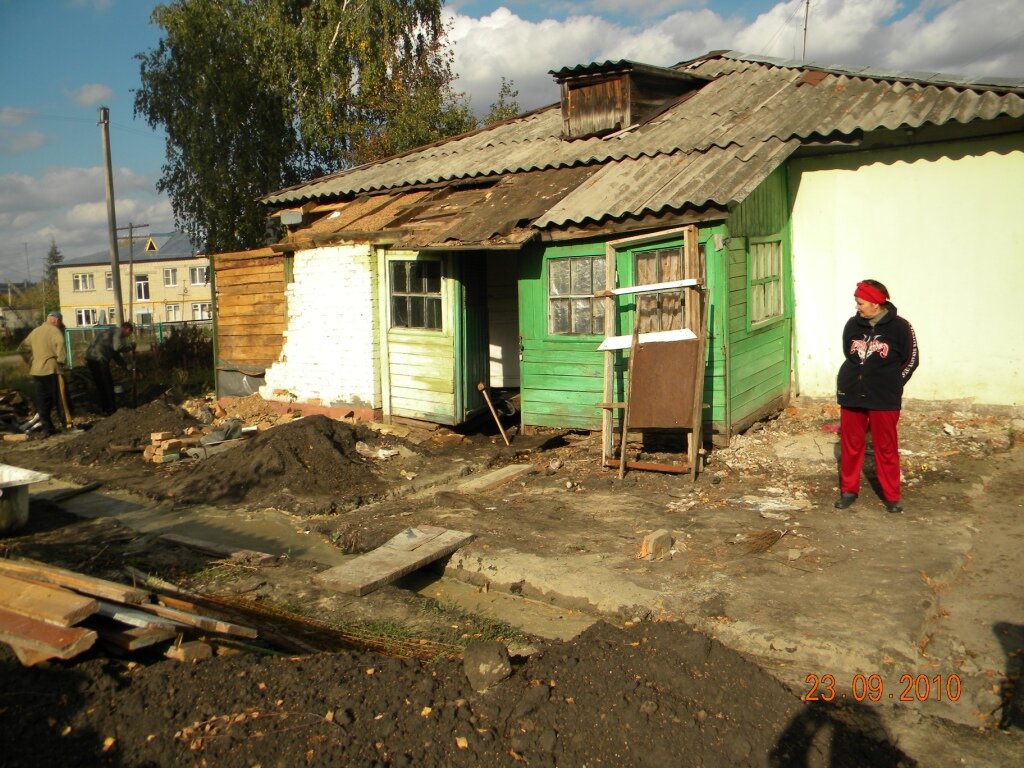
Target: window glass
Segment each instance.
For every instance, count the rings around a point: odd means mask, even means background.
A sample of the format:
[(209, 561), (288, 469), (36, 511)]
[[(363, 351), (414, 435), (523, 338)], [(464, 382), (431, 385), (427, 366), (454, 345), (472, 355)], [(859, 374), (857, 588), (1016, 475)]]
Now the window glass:
[(165, 287), (175, 287), (177, 284), (177, 268), (163, 268), (163, 283)]
[(148, 275), (135, 275), (135, 298), (138, 300), (149, 300), (150, 296)]
[(782, 254), (781, 241), (750, 243), (749, 254), (749, 309), (751, 326), (783, 316), (782, 267)]
[(423, 261), (391, 261), (390, 277), (391, 305), (391, 327), (441, 329), (443, 324), (442, 316), (441, 289), (442, 282), (441, 263), (437, 261), (427, 260)]
[[(675, 292), (662, 292), (636, 295), (636, 303), (641, 333), (682, 329), (683, 291)], [(635, 285), (641, 285), (668, 282), (683, 279), (683, 250), (681, 246), (634, 253), (635, 277)]]
[(548, 275), (548, 332), (552, 335), (602, 335), (604, 330), (604, 299), (595, 298), (593, 294), (604, 289), (604, 270), (605, 258), (601, 257), (575, 257), (550, 259), (547, 263)]

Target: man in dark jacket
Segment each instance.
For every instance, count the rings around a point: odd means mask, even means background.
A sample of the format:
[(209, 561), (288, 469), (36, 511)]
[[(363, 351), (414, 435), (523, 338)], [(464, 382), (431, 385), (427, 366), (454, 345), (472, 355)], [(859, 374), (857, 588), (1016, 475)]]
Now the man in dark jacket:
[(885, 286), (874, 279), (858, 282), (854, 295), (857, 312), (846, 324), (843, 333), (843, 346), (845, 357), (837, 378), (837, 400), (841, 408), (840, 495), (834, 506), (840, 509), (848, 508), (858, 497), (867, 430), (871, 431), (877, 477), (886, 508), (890, 512), (901, 512), (900, 493), (900, 468), (897, 427), (901, 409), (903, 389), (918, 366), (920, 357), (915, 334), (910, 323), (898, 315)]
[(123, 352), (130, 348), (127, 339), (133, 332), (132, 322), (125, 322), (116, 328), (108, 328), (98, 332), (86, 350), (85, 357), (96, 386), (98, 404), (103, 415), (111, 415), (116, 409), (114, 385), (110, 367), (111, 360), (127, 370), (128, 365), (123, 356)]

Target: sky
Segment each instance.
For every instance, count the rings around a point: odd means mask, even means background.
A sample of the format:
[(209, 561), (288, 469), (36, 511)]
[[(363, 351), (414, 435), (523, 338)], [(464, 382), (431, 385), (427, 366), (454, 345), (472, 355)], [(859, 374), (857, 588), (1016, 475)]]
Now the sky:
[[(787, 58), (805, 58), (816, 63), (981, 76), (1024, 77), (1024, 0), (723, 0), (623, 0), (494, 2), (481, 0), (453, 0), (443, 4), (454, 54), (455, 88), (468, 96), (473, 110), (482, 116), (496, 99), (502, 76), (512, 81), (522, 111), (556, 102), (559, 92), (548, 71), (579, 64), (624, 58), (665, 67), (720, 48)], [(153, 0), (0, 0), (0, 282), (39, 280), (52, 242), (68, 260), (108, 249), (108, 227), (99, 107), (110, 108), (109, 129), (117, 227), (149, 225), (143, 232), (162, 233), (174, 229), (170, 202), (155, 191), (165, 156), (164, 135), (133, 115), (134, 92), (139, 86), (139, 54), (156, 48), (160, 30), (149, 23)]]

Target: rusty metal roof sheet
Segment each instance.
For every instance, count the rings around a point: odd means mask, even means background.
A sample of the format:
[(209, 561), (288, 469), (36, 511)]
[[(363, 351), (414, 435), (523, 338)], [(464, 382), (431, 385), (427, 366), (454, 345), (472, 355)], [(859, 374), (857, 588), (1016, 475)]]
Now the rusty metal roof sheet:
[[(573, 140), (563, 140), (560, 105), (552, 105), (502, 123), (385, 160), (341, 172), (266, 196), (265, 203), (284, 205), (473, 180), (483, 183), (506, 177), (562, 169), (590, 169), (581, 175), (578, 188), (541, 198), (551, 206), (536, 212), (534, 227), (557, 226), (712, 204), (723, 206), (741, 200), (804, 141), (878, 130), (1024, 116), (1024, 80), (968, 81), (962, 78), (821, 66), (729, 52), (712, 54), (678, 65), (678, 70), (711, 80), (700, 89), (685, 94), (648, 121), (607, 136)], [(464, 235), (491, 237), (496, 233), (484, 233), (505, 210), (499, 206), (488, 213), (483, 209), (463, 214)], [(455, 224), (441, 238), (458, 239)]]

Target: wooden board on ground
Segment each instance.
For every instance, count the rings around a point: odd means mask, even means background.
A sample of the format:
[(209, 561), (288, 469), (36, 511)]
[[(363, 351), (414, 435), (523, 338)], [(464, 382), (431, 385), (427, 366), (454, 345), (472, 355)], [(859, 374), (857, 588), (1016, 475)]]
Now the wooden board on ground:
[(233, 560), (242, 560), (247, 562), (264, 563), (276, 560), (275, 556), (268, 553), (236, 548), (230, 546), (173, 533), (163, 533), (158, 537), (162, 540), (177, 544), (199, 552)]
[(158, 626), (132, 627), (128, 629), (118, 630), (103, 628), (98, 630), (99, 637), (105, 643), (121, 650), (132, 651), (151, 646), (172, 639), (177, 635), (177, 631), (172, 627)]
[(346, 594), (361, 596), (454, 552), (474, 538), (474, 534), (444, 529), (434, 535), (436, 528), (432, 526), (421, 526), (406, 530), (373, 551), (314, 576), (312, 580), (317, 585)]
[(108, 581), (26, 559), (22, 560), (4, 559), (0, 558), (0, 573), (64, 587), (80, 593), (127, 604), (140, 603), (149, 599), (149, 592), (113, 582)]
[(61, 627), (31, 618), (16, 612), (0, 609), (0, 641), (10, 644), (15, 650), (24, 664), (31, 664), (49, 658), (68, 659), (90, 648), (96, 640), (96, 633), (79, 627)]
[(58, 587), (11, 576), (0, 574), (0, 606), (31, 618), (66, 627), (74, 625), (97, 610), (97, 600)]
[(98, 615), (129, 626), (142, 628), (153, 627), (165, 627), (177, 630), (182, 629), (185, 625), (172, 619), (159, 616), (139, 609), (143, 606), (130, 607), (100, 601), (97, 612)]
[(529, 464), (512, 464), (489, 472), (481, 476), (464, 481), (457, 486), (459, 492), (468, 493), (477, 493), (489, 490), (523, 476), (537, 472), (536, 466)]
[(258, 634), (256, 629), (207, 616), (158, 604), (145, 604), (138, 606), (141, 610), (172, 621), (206, 631), (249, 638), (256, 638)]

